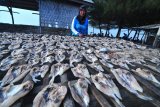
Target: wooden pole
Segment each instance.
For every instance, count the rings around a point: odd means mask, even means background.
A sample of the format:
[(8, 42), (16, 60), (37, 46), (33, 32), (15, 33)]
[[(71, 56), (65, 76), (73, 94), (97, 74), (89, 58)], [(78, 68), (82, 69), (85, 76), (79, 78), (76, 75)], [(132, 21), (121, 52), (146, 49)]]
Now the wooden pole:
[(153, 47), (156, 47), (158, 42), (158, 38), (160, 37), (160, 26), (159, 28), (154, 41), (153, 43)]

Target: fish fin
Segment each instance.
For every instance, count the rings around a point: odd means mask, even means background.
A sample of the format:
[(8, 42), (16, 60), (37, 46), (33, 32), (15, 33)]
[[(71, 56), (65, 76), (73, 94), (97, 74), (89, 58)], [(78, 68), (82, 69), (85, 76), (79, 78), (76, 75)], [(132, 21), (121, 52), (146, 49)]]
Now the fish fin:
[(33, 81), (36, 83), (40, 81), (40, 80), (33, 78)]
[(73, 62), (70, 62), (70, 67), (74, 67)]

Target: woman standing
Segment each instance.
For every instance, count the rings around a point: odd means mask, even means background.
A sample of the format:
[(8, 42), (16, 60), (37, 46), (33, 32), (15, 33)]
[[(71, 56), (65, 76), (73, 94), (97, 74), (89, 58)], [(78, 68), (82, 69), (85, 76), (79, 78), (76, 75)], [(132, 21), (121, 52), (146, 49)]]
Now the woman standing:
[(81, 6), (79, 12), (80, 13), (76, 16), (74, 18), (72, 22), (71, 29), (73, 37), (74, 36), (78, 36), (82, 37), (87, 35), (88, 33), (88, 21), (87, 14), (86, 16), (87, 11), (85, 6)]

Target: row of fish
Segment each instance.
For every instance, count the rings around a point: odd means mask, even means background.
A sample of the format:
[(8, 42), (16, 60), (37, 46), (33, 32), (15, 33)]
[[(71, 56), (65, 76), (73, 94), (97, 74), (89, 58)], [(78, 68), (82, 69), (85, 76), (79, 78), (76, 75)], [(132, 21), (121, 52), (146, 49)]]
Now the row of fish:
[[(28, 34), (22, 34), (2, 33), (0, 37), (0, 72), (6, 72), (6, 75), (2, 79), (0, 85), (1, 86), (0, 91), (0, 107), (6, 107), (11, 105), (20, 98), (24, 96), (29, 92), (30, 92), (34, 85), (35, 84), (40, 81), (38, 77), (44, 78), (48, 73), (50, 78), (51, 78), (47, 86), (42, 89), (35, 97), (33, 103), (33, 107), (59, 107), (67, 94), (68, 90), (66, 85), (54, 83), (56, 76), (60, 75), (60, 76), (70, 69), (75, 77), (77, 77), (80, 79), (73, 81), (68, 81), (68, 86), (70, 90), (72, 96), (74, 100), (82, 106), (85, 107), (89, 106), (90, 100), (88, 92), (89, 85), (95, 85), (97, 89), (117, 102), (120, 107), (124, 107), (121, 101), (123, 100), (121, 96), (120, 92), (118, 88), (110, 76), (112, 73), (116, 80), (120, 84), (130, 92), (134, 94), (138, 97), (145, 100), (152, 100), (152, 98), (143, 94), (143, 88), (139, 84), (135, 78), (131, 71), (134, 73), (151, 82), (158, 87), (160, 87), (160, 82), (156, 78), (153, 73), (147, 69), (138, 68), (133, 64), (136, 63), (146, 65), (151, 68), (158, 73), (160, 73), (159, 67), (160, 63), (160, 54), (159, 50), (155, 49), (149, 49), (144, 46), (138, 45), (128, 41), (113, 39), (94, 37), (93, 38), (89, 37), (83, 38), (63, 36), (56, 35)], [(33, 82), (29, 81), (16, 85), (20, 80), (24, 79), (28, 73), (32, 78)], [(91, 74), (89, 67), (96, 71), (96, 74)], [(156, 67), (148, 65), (147, 61), (156, 65)], [(103, 66), (109, 68), (111, 72), (106, 71)], [(137, 69), (133, 70), (128, 66), (136, 67)], [(115, 70), (115, 66), (121, 67)]]

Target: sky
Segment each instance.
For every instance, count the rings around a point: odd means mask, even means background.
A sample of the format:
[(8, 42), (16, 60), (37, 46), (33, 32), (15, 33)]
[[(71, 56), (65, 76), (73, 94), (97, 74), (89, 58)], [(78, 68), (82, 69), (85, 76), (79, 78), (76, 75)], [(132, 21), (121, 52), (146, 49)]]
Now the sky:
[[(18, 13), (20, 14), (14, 13), (13, 13), (14, 19), (15, 24), (28, 25), (40, 26), (39, 25), (39, 15), (33, 13), (40, 13), (37, 11), (25, 10), (23, 9), (13, 8), (13, 12), (19, 12)], [(12, 23), (11, 16), (9, 12), (0, 11), (0, 23), (7, 23), (11, 24)], [(111, 32), (110, 33), (114, 36), (116, 36), (118, 30), (117, 29), (113, 29), (109, 31)], [(120, 36), (121, 38), (123, 35), (123, 33), (127, 33), (127, 30), (126, 29), (122, 29)], [(89, 33), (93, 32), (93, 27), (89, 26), (88, 33), (91, 34)], [(7, 7), (1, 6), (0, 5), (0, 10), (6, 10), (8, 11)], [(95, 28), (94, 29), (94, 33), (98, 33), (100, 32), (99, 29)], [(135, 32), (133, 31), (130, 35), (130, 37), (134, 37), (133, 36)], [(143, 32), (141, 32), (141, 36), (140, 34), (139, 39), (141, 39)], [(102, 31), (105, 35), (106, 31), (106, 30), (102, 30)]]

